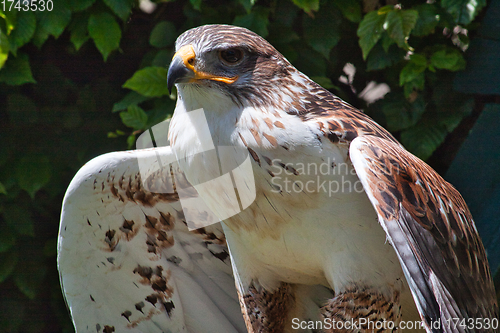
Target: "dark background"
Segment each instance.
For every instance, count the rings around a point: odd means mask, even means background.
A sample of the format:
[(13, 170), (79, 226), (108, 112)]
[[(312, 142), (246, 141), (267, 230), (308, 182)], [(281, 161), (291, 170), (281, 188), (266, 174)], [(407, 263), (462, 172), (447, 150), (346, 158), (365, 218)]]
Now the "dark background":
[[(60, 289), (56, 263), (57, 234), (62, 198), (71, 178), (85, 162), (102, 153), (134, 147), (135, 136), (172, 114), (175, 102), (166, 91), (166, 69), (172, 55), (175, 38), (186, 29), (208, 23), (225, 23), (245, 26), (264, 36), (298, 68), (331, 91), (367, 113), (388, 129), (411, 151), (425, 160), (460, 190), (471, 208), (488, 253), (491, 267), (500, 287), (500, 196), (498, 167), (500, 158), (500, 1), (437, 1), (430, 5), (418, 1), (404, 1), (397, 6), (391, 1), (310, 0), (234, 1), (186, 1), (156, 2), (154, 11), (146, 12), (133, 0), (57, 0), (50, 11), (0, 8), (0, 229), (0, 332), (69, 332), (73, 331)], [(387, 84), (391, 91), (384, 98), (369, 104), (359, 95), (371, 81)], [(353, 80), (341, 82), (346, 62), (355, 66)], [(386, 22), (385, 29), (373, 29)]]

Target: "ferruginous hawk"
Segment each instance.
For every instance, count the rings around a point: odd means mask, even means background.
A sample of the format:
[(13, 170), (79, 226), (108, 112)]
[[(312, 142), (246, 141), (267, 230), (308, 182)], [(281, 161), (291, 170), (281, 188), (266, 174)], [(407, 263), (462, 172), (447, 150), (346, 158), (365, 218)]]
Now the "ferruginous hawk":
[[(484, 249), (467, 206), (458, 192), (429, 166), (404, 149), (384, 128), (301, 73), (264, 39), (247, 29), (224, 25), (207, 25), (184, 32), (176, 41), (176, 51), (168, 72), (168, 88), (177, 87), (178, 99), (168, 134), (170, 147), (106, 154), (84, 165), (70, 185), (64, 201), (60, 232), (58, 262), (63, 287), (77, 332), (375, 332), (415, 331), (422, 322), (421, 332), (494, 332), (499, 311)], [(192, 157), (200, 152), (198, 134), (204, 121), (215, 146), (231, 146), (247, 151), (252, 164), (256, 200), (245, 209), (221, 222), (189, 232), (177, 192), (162, 191), (161, 186), (179, 190), (188, 183), (201, 184), (212, 170), (230, 163), (227, 156), (219, 155), (220, 160)], [(184, 195), (204, 199), (207, 209), (217, 213), (217, 203), (228, 196), (220, 186), (197, 187)], [(158, 155), (178, 162), (142, 178), (137, 159), (153, 161)], [(205, 119), (201, 122), (193, 112), (202, 109)]]

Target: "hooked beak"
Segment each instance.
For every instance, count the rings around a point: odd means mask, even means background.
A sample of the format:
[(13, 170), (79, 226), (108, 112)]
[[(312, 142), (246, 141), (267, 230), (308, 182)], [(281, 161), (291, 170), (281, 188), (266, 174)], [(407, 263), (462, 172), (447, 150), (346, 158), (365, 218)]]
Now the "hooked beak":
[(238, 78), (238, 76), (232, 77), (228, 77), (212, 75), (195, 69), (196, 55), (192, 46), (193, 45), (185, 45), (178, 50), (174, 55), (168, 71), (167, 80), (167, 87), (170, 93), (171, 92), (173, 85), (180, 82), (195, 82), (199, 80), (207, 79), (231, 84), (235, 82)]

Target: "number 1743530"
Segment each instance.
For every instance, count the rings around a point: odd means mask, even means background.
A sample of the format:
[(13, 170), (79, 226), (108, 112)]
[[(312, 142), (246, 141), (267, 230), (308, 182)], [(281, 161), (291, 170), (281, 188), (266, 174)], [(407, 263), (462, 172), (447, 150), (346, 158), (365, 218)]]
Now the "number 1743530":
[(53, 1), (51, 0), (0, 0), (0, 7), (3, 12), (18, 11), (52, 11), (54, 6)]

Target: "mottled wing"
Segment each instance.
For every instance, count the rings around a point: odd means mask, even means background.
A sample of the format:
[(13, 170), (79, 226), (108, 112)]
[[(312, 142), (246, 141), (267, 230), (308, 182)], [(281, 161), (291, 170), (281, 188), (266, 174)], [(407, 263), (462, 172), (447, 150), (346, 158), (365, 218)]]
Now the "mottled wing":
[[(141, 178), (138, 161), (143, 161), (142, 168), (158, 157), (172, 157), (172, 150), (164, 148), (106, 154), (96, 158), (85, 165), (77, 174), (69, 186), (63, 204), (58, 247), (58, 263), (63, 289), (77, 332), (246, 332), (237, 297), (225, 238), (219, 223), (192, 232), (188, 231), (177, 193), (153, 193), (146, 190)], [(147, 189), (156, 188), (160, 192), (168, 192), (167, 188), (174, 188), (172, 179), (183, 179), (176, 165), (158, 170), (146, 179)]]
[(463, 199), (457, 190), (442, 178), (429, 166), (396, 143), (374, 136), (361, 136), (352, 141), (350, 148), (350, 158), (369, 198), (378, 214), (379, 220), (397, 254), (421, 316), (428, 326), (433, 322), (441, 321), (441, 329), (426, 328), (428, 332), (493, 332), (493, 329), (481, 329), (479, 324), (470, 325), (470, 318), (478, 318), (484, 324), (483, 318), (497, 318), (498, 312), (494, 290), (485, 251), (479, 237), (471, 215)]

